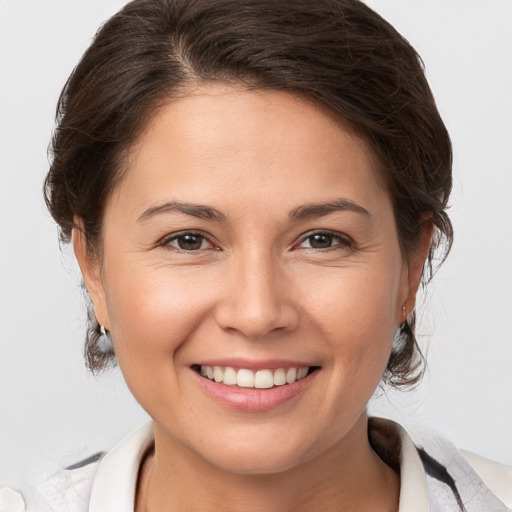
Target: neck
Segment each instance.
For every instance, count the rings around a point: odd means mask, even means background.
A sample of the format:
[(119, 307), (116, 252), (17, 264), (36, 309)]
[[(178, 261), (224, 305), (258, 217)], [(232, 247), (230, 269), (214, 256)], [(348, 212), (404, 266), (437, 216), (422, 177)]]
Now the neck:
[(205, 512), (224, 511), (228, 512), (242, 510), (249, 512), (265, 510), (269, 512), (302, 511), (320, 510), (336, 512), (366, 510), (390, 512), (398, 510), (399, 478), (372, 450), (368, 441), (366, 416), (362, 416), (350, 433), (337, 444), (319, 456), (284, 471), (270, 474), (239, 474), (225, 471), (213, 465), (178, 443), (159, 438), (163, 433), (155, 426), (155, 451), (146, 457), (140, 471), (136, 508), (136, 512), (167, 512), (173, 510), (201, 510)]

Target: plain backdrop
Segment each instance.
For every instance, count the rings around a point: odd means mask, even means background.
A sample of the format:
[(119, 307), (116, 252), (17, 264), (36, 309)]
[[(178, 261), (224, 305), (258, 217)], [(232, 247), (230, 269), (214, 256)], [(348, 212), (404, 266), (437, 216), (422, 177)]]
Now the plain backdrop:
[[(118, 369), (96, 379), (87, 374), (83, 364), (82, 349), (85, 316), (78, 272), (69, 248), (59, 249), (56, 229), (43, 204), (41, 188), (48, 165), (46, 149), (54, 126), (54, 109), (63, 84), (101, 22), (125, 4), (116, 0), (0, 0), (0, 483), (22, 488), (40, 471), (66, 466), (91, 454), (109, 448), (147, 417), (126, 389)], [(417, 429), (434, 428), (462, 447), (512, 465), (512, 29), (512, 0), (374, 0), (367, 2), (392, 23), (414, 45), (424, 59), (427, 75), (453, 140), (455, 185), (450, 207), (456, 235), (453, 251), (421, 302), (420, 339), (429, 359), (429, 370), (421, 386), (414, 393), (385, 393), (369, 408), (372, 412), (394, 418)]]

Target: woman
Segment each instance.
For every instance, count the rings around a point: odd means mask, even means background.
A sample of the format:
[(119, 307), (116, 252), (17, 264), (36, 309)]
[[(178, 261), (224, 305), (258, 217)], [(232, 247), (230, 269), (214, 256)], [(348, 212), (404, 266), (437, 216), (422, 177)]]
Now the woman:
[(43, 495), (51, 510), (73, 506), (78, 510), (311, 510), (507, 510), (504, 491), (494, 481), (507, 476), (506, 470), (465, 457), (443, 441), (416, 448), (399, 425), (366, 417), (366, 404), (381, 380), (396, 386), (412, 385), (421, 377), (422, 363), (414, 335), (414, 299), (422, 277), (429, 279), (435, 249), (449, 250), (452, 234), (446, 208), (451, 185), (451, 145), (414, 51), (388, 23), (357, 1), (147, 1), (133, 1), (104, 26), (66, 85), (59, 106), (59, 123), (53, 143), (53, 161), (47, 180), (47, 202), (65, 240), (71, 240), (92, 302), (86, 352), (93, 371), (118, 362), (129, 388), (153, 420), (100, 460), (86, 462), (55, 477)]

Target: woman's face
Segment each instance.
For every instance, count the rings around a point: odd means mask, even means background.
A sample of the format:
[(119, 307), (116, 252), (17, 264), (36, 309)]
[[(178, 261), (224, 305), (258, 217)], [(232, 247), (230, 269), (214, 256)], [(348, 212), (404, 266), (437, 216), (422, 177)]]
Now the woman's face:
[(244, 90), (225, 86), (206, 86), (165, 106), (140, 137), (130, 156), (125, 177), (111, 195), (104, 214), (102, 263), (86, 262), (81, 237), (74, 241), (99, 322), (111, 331), (119, 364), (134, 396), (154, 420), (160, 444), (182, 448), (221, 468), (242, 473), (282, 471), (336, 449), (350, 450), (349, 441), (365, 428), (365, 407), (386, 368), (396, 327), (403, 321), (403, 305), (412, 306), (423, 260), (404, 262), (398, 242), (391, 200), (369, 146), (318, 108), (287, 93)]

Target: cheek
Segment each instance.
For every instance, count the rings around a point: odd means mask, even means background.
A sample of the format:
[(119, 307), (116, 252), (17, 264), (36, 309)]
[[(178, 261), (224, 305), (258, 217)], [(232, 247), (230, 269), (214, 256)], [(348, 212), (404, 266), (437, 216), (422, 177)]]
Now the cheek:
[(344, 269), (331, 279), (316, 280), (316, 286), (311, 288), (303, 307), (313, 325), (312, 329), (321, 332), (324, 343), (332, 355), (331, 364), (337, 367), (336, 378), (346, 383), (350, 382), (351, 388), (359, 386), (368, 389), (362, 393), (371, 393), (380, 380), (388, 361), (396, 328), (395, 315), (400, 279), (400, 268), (392, 262), (375, 262), (367, 267), (349, 270)]
[(207, 278), (199, 271), (192, 272), (181, 269), (170, 269), (163, 266), (140, 267), (120, 264), (108, 272), (110, 286), (107, 286), (107, 300), (111, 321), (111, 330), (116, 352), (121, 368), (129, 381), (128, 372), (142, 373), (149, 368), (153, 371), (164, 358), (179, 351), (180, 347), (201, 323), (212, 303), (211, 290), (203, 284), (208, 282)]
[(149, 414), (155, 417), (163, 411), (173, 411), (182, 398), (183, 391), (177, 370), (180, 366), (180, 353), (208, 314), (211, 302), (211, 291), (203, 286), (207, 278), (202, 272), (187, 272), (163, 266), (141, 266), (131, 264), (115, 266), (108, 274), (111, 286), (107, 288), (107, 299), (111, 320), (111, 329), (115, 352), (121, 370), (128, 387), (135, 398)]
[(352, 332), (358, 336), (373, 331), (395, 329), (395, 315), (400, 279), (400, 272), (397, 265), (374, 264), (366, 268), (344, 269), (332, 276), (320, 276), (311, 280), (310, 284), (304, 292), (305, 300), (304, 307), (328, 329), (330, 335), (335, 336), (344, 332)]

